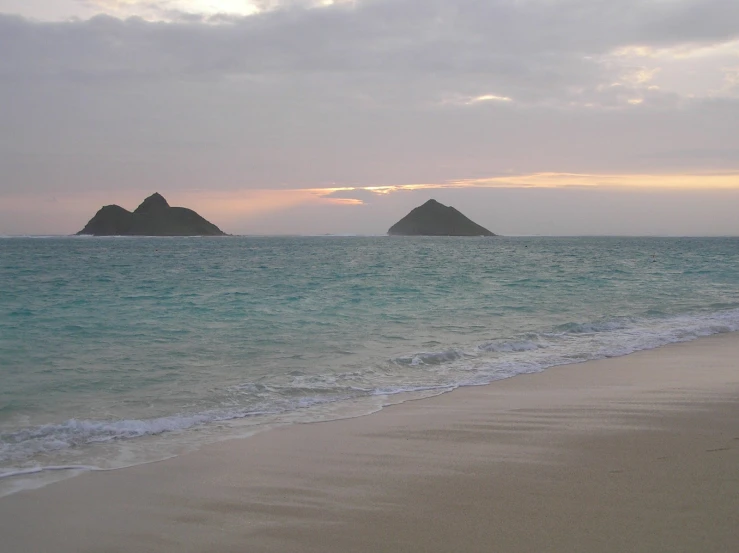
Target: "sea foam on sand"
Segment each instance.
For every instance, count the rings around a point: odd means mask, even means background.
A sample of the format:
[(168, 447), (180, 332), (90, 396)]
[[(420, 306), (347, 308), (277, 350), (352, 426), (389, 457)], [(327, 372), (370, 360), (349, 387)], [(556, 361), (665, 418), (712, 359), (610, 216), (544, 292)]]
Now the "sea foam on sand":
[(0, 550), (12, 552), (150, 551), (155, 552), (245, 551), (254, 552), (545, 552), (730, 552), (739, 544), (739, 401), (739, 336), (735, 332), (621, 357), (561, 367), (391, 407), (372, 415), (353, 419), (282, 427), (246, 439), (224, 442), (166, 461), (109, 472), (97, 472), (0, 499)]

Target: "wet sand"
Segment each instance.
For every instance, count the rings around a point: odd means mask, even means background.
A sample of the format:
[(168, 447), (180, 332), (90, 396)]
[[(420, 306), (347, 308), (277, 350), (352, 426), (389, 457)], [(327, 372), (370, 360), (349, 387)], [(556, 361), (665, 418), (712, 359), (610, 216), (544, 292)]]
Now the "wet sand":
[(323, 552), (570, 552), (732, 552), (739, 543), (739, 334), (728, 334), (612, 359), (567, 366), (391, 407), (375, 414), (354, 419), (283, 427), (245, 439), (219, 443), (171, 460), (109, 472), (92, 473), (0, 499), (0, 553), (65, 552)]

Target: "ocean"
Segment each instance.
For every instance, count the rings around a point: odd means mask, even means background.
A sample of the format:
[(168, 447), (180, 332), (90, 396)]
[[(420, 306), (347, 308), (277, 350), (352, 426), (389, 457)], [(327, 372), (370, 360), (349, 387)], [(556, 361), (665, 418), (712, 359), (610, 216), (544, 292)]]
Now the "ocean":
[(129, 238), (53, 237), (0, 238), (0, 496), (91, 470), (107, 470), (170, 457), (217, 440), (248, 435), (274, 426), (365, 415), (392, 404), (567, 364), (621, 355), (713, 334), (739, 330), (739, 238), (348, 237)]

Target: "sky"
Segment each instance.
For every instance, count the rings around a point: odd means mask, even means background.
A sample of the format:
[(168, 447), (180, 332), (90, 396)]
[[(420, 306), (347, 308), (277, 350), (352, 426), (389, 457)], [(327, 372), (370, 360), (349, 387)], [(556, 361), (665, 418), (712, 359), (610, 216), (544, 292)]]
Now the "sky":
[(381, 234), (414, 207), (431, 198), (453, 206), (495, 233), (511, 235), (739, 235), (739, 1), (729, 0), (0, 0), (0, 234), (67, 234), (79, 231), (102, 205), (117, 204), (131, 210), (156, 190), (172, 204), (191, 208), (232, 234)]

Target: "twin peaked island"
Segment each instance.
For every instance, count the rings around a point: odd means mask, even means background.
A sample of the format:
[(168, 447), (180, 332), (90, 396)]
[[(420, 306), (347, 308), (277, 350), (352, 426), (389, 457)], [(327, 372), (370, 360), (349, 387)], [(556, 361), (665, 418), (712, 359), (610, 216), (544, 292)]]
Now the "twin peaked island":
[(165, 198), (158, 193), (154, 193), (143, 201), (135, 211), (131, 212), (117, 205), (109, 205), (102, 207), (77, 235), (113, 236), (127, 235), (144, 236), (225, 236), (224, 232), (192, 210), (180, 207), (170, 207)]
[[(219, 228), (190, 209), (179, 207), (170, 207), (166, 200), (157, 192), (145, 199), (133, 213), (115, 204), (102, 207), (77, 235), (112, 236), (116, 235), (153, 236), (226, 236)], [(388, 235), (413, 236), (495, 236), (492, 232), (477, 224), (452, 207), (448, 207), (432, 199), (413, 210), (389, 229)]]

